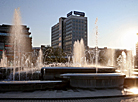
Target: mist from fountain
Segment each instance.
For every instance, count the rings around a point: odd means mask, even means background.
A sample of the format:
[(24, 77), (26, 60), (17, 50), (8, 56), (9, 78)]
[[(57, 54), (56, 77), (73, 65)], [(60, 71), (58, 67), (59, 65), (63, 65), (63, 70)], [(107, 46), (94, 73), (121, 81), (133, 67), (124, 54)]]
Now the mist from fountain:
[(98, 47), (98, 25), (97, 27), (98, 18), (96, 18), (95, 24), (96, 28), (95, 26), (96, 30), (96, 34), (95, 32), (96, 40), (96, 57), (95, 55), (96, 61), (95, 65), (96, 69), (96, 74), (98, 71), (98, 67), (97, 69), (98, 61), (99, 54)]
[(122, 54), (117, 58), (117, 63), (120, 69), (119, 69), (121, 73), (125, 74), (127, 77), (133, 76), (134, 62), (134, 58), (132, 54), (132, 51), (128, 51), (127, 54), (123, 51), (122, 50)]
[(70, 56), (68, 56), (68, 68), (70, 65)]
[[(18, 8), (19, 9), (15, 9), (13, 19), (13, 26), (11, 26), (10, 35), (11, 33), (9, 40), (10, 38), (10, 44), (12, 44), (11, 51), (14, 55), (14, 57), (13, 61), (10, 62), (12, 62), (12, 66), (9, 67), (12, 67), (11, 70), (13, 69), (12, 78), (10, 74), (10, 79), (13, 79), (14, 82), (15, 78), (15, 74), (19, 74), (18, 75), (20, 81), (20, 73), (24, 73), (25, 71), (26, 75), (26, 80), (27, 78), (27, 74), (31, 72), (33, 76), (33, 72), (41, 69), (43, 61), (42, 63), (42, 52), (40, 49), (39, 54), (36, 67), (34, 67), (32, 62), (31, 61), (31, 57), (32, 53), (30, 52), (26, 52), (26, 35), (23, 33), (25, 33), (24, 29), (25, 30), (22, 25), (21, 17), (20, 13), (20, 9)], [(17, 69), (19, 71), (14, 71)], [(17, 81), (17, 78), (16, 79)]]
[(133, 76), (134, 68), (134, 57), (132, 53), (132, 51), (128, 51), (130, 52), (127, 52), (127, 61), (126, 59), (127, 68), (128, 72), (127, 72), (126, 76), (130, 76), (128, 77)]
[(6, 67), (7, 69), (7, 63), (8, 65), (6, 54), (5, 56), (5, 51), (3, 50), (1, 62), (0, 63), (1, 67)]
[(79, 43), (79, 40), (78, 40), (74, 42), (73, 53), (73, 66), (76, 66), (74, 67), (79, 66), (84, 66), (85, 62), (84, 64), (85, 60), (85, 51), (83, 39), (81, 39)]
[(112, 60), (111, 63), (112, 61), (111, 66), (113, 66), (115, 65), (115, 56), (114, 58), (115, 54), (115, 50), (113, 49), (111, 49), (111, 56), (110, 56)]
[(15, 9), (13, 20), (13, 26), (11, 28), (11, 33), (10, 42), (14, 45), (12, 46), (14, 50), (13, 49), (14, 55), (14, 61), (13, 76), (13, 80), (15, 80), (15, 69), (18, 65), (18, 67), (21, 66), (20, 60), (21, 62), (21, 56), (23, 52), (21, 51), (24, 51), (25, 47), (25, 43), (24, 45), (25, 41), (24, 43), (25, 39), (24, 41), (25, 38), (23, 34), (23, 29), (21, 23), (22, 25), (20, 13), (19, 7), (18, 9)]
[(107, 53), (108, 61), (107, 66), (115, 66), (115, 49), (111, 49), (107, 51)]
[(41, 49), (39, 50), (39, 54), (37, 58), (36, 64), (38, 69), (40, 70), (43, 66), (43, 53)]

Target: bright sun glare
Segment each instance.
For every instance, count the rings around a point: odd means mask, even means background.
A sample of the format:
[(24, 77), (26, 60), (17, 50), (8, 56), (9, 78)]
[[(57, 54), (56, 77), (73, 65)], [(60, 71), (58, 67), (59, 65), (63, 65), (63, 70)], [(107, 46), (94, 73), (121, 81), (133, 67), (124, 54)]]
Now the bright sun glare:
[(138, 88), (131, 88), (130, 91), (131, 92), (135, 94), (138, 94)]
[(135, 50), (136, 44), (138, 41), (138, 34), (137, 36), (138, 30), (129, 30), (125, 32), (124, 33), (122, 39), (121, 40), (123, 41), (121, 41), (123, 45), (124, 45), (126, 49), (133, 50), (134, 52), (133, 51), (134, 56), (136, 52)]

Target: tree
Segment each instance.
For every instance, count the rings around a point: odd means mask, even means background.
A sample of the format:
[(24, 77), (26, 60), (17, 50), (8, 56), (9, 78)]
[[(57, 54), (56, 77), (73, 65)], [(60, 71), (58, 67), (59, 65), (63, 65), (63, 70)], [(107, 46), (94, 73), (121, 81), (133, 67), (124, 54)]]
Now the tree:
[(43, 51), (44, 58), (44, 62), (56, 62), (57, 64), (57, 62), (61, 63), (62, 62), (66, 62), (66, 58), (65, 57), (66, 55), (61, 48), (58, 47), (56, 48), (49, 47), (47, 48)]

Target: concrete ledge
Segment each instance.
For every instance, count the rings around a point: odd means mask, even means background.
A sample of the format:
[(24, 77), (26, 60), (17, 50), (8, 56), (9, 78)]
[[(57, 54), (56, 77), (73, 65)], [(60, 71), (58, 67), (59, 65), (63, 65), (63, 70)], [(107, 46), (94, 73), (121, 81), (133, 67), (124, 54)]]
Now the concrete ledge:
[(70, 82), (70, 86), (72, 87), (79, 88), (116, 88), (123, 87), (124, 83), (125, 74), (124, 76), (124, 74), (114, 73), (69, 73), (65, 74), (61, 74), (61, 75), (63, 78), (67, 78)]
[[(88, 66), (90, 67), (45, 67), (41, 68), (41, 76), (42, 80), (56, 79), (60, 78), (60, 74), (69, 73), (96, 73), (96, 67)], [(116, 67), (110, 67), (105, 66), (101, 67), (98, 67), (98, 73), (115, 73)]]
[(124, 81), (124, 87), (127, 88), (134, 87), (138, 87), (138, 77), (126, 77)]
[(66, 82), (62, 81), (63, 80), (59, 80), (57, 81), (1, 81), (0, 84), (0, 90), (1, 92), (14, 91), (30, 91), (41, 90), (52, 89), (50, 88), (55, 89), (60, 89), (65, 87), (66, 86)]
[(122, 95), (108, 96), (101, 96), (87, 97), (68, 97), (54, 98), (0, 98), (0, 100), (67, 100), (80, 99), (98, 99), (109, 98), (113, 98), (126, 97), (138, 97), (138, 95), (134, 95), (136, 94), (132, 95)]

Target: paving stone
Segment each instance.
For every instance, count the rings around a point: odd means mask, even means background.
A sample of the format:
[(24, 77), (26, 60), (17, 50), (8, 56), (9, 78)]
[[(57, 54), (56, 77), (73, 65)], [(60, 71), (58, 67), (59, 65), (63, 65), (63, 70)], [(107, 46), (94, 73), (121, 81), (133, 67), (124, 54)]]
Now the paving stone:
[[(50, 90), (42, 91), (26, 92), (10, 92), (0, 93), (0, 98), (64, 98), (79, 97), (96, 97), (107, 96), (105, 97), (109, 96), (113, 96), (122, 95), (123, 97), (124, 93), (123, 95), (122, 90), (115, 89), (111, 89), (97, 90), (88, 90), (84, 89), (86, 90), (80, 89), (70, 89), (66, 90)], [(128, 95), (130, 95), (129, 93)]]
[(68, 99), (62, 100), (0, 100), (0, 102), (138, 102), (138, 97), (119, 97), (117, 98), (111, 98), (97, 99), (69, 99), (67, 100)]

